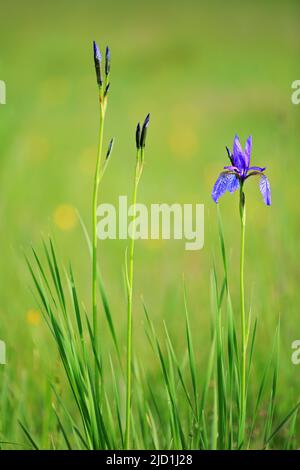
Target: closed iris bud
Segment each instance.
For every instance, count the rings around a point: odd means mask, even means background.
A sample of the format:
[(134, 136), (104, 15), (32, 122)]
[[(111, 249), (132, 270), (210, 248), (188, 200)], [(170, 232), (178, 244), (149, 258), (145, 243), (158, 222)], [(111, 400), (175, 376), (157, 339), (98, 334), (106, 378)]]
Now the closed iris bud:
[(110, 87), (110, 83), (108, 83), (105, 88), (104, 95), (104, 97), (106, 97), (108, 93)]
[(138, 151), (140, 148), (140, 134), (141, 132), (140, 127), (140, 123), (138, 123), (136, 130), (136, 147)]
[(112, 138), (109, 143), (107, 152), (106, 157), (106, 159), (107, 161), (110, 156), (113, 148), (114, 140), (113, 138)]
[(226, 146), (226, 150), (228, 155), (228, 157), (232, 164), (233, 164), (233, 160), (231, 152), (229, 148), (227, 147), (229, 146)]
[(108, 76), (110, 72), (110, 58), (111, 60), (110, 50), (108, 46), (106, 48), (105, 65), (105, 72), (106, 76)]
[(145, 120), (143, 124), (140, 141), (140, 147), (142, 148), (146, 147), (145, 146), (147, 131), (149, 124), (150, 118), (150, 114), (148, 114), (145, 119)]
[(95, 40), (93, 43), (94, 59), (96, 75), (98, 85), (101, 87), (103, 82), (102, 79), (101, 70), (101, 66), (102, 56), (99, 48)]

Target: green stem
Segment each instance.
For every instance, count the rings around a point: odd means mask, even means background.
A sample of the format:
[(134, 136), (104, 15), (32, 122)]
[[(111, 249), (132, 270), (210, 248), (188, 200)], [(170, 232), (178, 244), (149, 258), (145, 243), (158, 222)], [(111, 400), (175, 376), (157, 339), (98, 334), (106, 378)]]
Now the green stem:
[(246, 418), (246, 351), (247, 347), (246, 340), (246, 330), (245, 307), (244, 275), (245, 242), (246, 211), (245, 199), (245, 195), (243, 191), (243, 186), (241, 183), (240, 192), (240, 211), (241, 229), (240, 274), (240, 291), (241, 313), (241, 339), (242, 353), (241, 376), (241, 417), (239, 439), (239, 446), (242, 446), (244, 441), (245, 424)]
[(93, 329), (95, 344), (97, 344), (97, 330), (98, 326), (97, 309), (97, 210), (99, 187), (101, 179), (101, 166), (102, 156), (103, 138), (104, 124), (105, 112), (104, 107), (101, 100), (101, 94), (100, 97), (100, 116), (99, 133), (98, 150), (96, 168), (94, 179), (93, 197), (92, 214), (92, 300), (93, 322)]
[(129, 260), (128, 285), (128, 299), (127, 322), (127, 371), (126, 375), (127, 380), (126, 387), (126, 418), (125, 441), (125, 448), (127, 451), (130, 447), (130, 435), (131, 413), (132, 376), (132, 311), (133, 289), (134, 258), (135, 235), (136, 229), (136, 213), (137, 191), (142, 168), (139, 159), (139, 155), (138, 153), (135, 173), (135, 177), (133, 197), (133, 210), (132, 229)]

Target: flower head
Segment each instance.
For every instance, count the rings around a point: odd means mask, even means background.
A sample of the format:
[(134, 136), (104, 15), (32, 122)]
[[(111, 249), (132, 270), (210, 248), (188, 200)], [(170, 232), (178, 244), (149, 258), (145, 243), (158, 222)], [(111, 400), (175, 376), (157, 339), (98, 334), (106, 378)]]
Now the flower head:
[(99, 87), (102, 86), (102, 81), (101, 66), (102, 56), (99, 48), (96, 42), (97, 41), (93, 41), (93, 45), (94, 59), (95, 67), (97, 82)]
[(145, 147), (147, 131), (149, 125), (150, 119), (150, 114), (148, 114), (145, 119), (141, 128), (140, 123), (138, 123), (136, 130), (136, 136), (135, 134), (136, 140), (136, 146), (137, 150), (143, 149)]
[(110, 142), (109, 143), (106, 155), (106, 160), (108, 160), (111, 154), (113, 148), (114, 142), (114, 138), (111, 138)]
[(244, 150), (242, 148), (237, 134), (234, 139), (232, 153), (227, 146), (226, 149), (231, 165), (224, 167), (224, 171), (220, 174), (213, 188), (212, 195), (213, 200), (217, 203), (220, 197), (227, 191), (231, 193), (235, 192), (240, 186), (244, 184), (245, 180), (251, 176), (260, 176), (260, 190), (266, 205), (271, 205), (271, 191), (269, 182), (267, 177), (263, 172), (267, 169), (264, 167), (254, 166), (250, 166), (252, 147), (252, 138), (250, 135), (246, 142)]
[(105, 72), (106, 76), (108, 76), (110, 72), (110, 64), (111, 56), (109, 47), (107, 45), (106, 49), (105, 60)]
[(140, 133), (141, 131), (140, 124), (139, 122), (136, 128), (136, 147), (138, 151), (140, 148)]
[(145, 119), (142, 128), (140, 142), (140, 147), (143, 148), (145, 147), (147, 131), (149, 125), (150, 119), (150, 114), (148, 114)]
[(94, 56), (94, 60), (100, 62), (101, 62), (102, 58), (102, 56), (99, 48), (96, 42), (97, 41), (93, 41)]

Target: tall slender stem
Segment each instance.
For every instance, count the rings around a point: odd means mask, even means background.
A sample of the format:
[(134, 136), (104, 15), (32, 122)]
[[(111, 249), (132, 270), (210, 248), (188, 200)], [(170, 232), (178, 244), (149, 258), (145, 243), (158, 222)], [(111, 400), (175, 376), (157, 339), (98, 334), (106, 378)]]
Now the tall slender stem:
[(98, 148), (96, 168), (94, 179), (93, 197), (92, 214), (92, 299), (93, 321), (93, 329), (95, 344), (97, 344), (97, 330), (98, 326), (97, 303), (97, 210), (99, 187), (101, 179), (101, 164), (102, 158), (103, 136), (104, 127), (105, 109), (101, 100), (101, 94), (100, 96), (100, 112), (99, 135)]
[(245, 240), (246, 212), (245, 195), (243, 191), (243, 184), (241, 184), (240, 189), (240, 210), (241, 230), (240, 263), (240, 280), (241, 324), (241, 339), (242, 353), (241, 376), (241, 417), (240, 426), (239, 441), (239, 445), (243, 445), (246, 415), (246, 351), (247, 347), (246, 340), (246, 330), (245, 307), (244, 275)]
[(127, 322), (127, 371), (126, 375), (127, 380), (126, 387), (126, 418), (125, 441), (125, 449), (129, 450), (130, 444), (131, 399), (132, 389), (132, 324), (132, 311), (133, 289), (134, 259), (135, 234), (136, 230), (136, 212), (137, 192), (139, 180), (141, 173), (141, 163), (139, 160), (139, 152), (138, 152), (135, 172), (135, 176), (133, 196), (133, 211), (132, 228), (130, 248), (129, 261), (128, 284), (128, 299)]

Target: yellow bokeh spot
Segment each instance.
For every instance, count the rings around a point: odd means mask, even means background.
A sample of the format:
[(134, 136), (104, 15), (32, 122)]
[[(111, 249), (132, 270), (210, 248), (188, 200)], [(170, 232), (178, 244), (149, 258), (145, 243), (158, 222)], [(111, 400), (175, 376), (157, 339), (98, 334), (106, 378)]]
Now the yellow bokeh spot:
[(169, 135), (168, 141), (170, 149), (175, 156), (181, 159), (187, 159), (191, 157), (196, 153), (198, 145), (198, 140), (196, 132), (190, 127), (185, 127), (179, 126), (173, 128)]
[(31, 309), (27, 311), (26, 316), (27, 324), (35, 326), (39, 324), (41, 320), (41, 315), (39, 311), (34, 309)]
[(77, 216), (75, 208), (72, 206), (67, 204), (63, 204), (58, 206), (55, 210), (53, 214), (53, 219), (55, 224), (59, 229), (63, 231), (67, 231), (72, 229), (76, 226), (77, 222)]
[(150, 238), (145, 240), (145, 245), (150, 251), (154, 251), (159, 250), (164, 246), (165, 242), (165, 240), (161, 238), (157, 239), (152, 239)]

